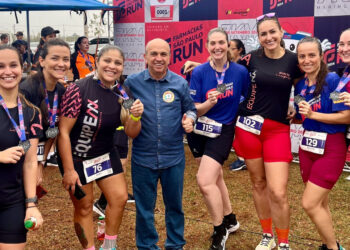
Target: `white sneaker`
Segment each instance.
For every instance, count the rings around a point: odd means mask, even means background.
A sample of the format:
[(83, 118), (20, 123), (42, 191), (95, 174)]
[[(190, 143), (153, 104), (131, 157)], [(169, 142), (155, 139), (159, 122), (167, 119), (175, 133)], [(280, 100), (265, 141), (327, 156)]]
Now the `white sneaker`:
[(350, 174), (349, 176), (345, 178), (345, 179), (350, 181)]
[(278, 250), (291, 250), (291, 247), (290, 249), (289, 244), (284, 243), (280, 243), (278, 247)]
[(255, 249), (256, 250), (270, 250), (276, 247), (276, 242), (275, 244), (274, 238), (271, 234), (265, 233), (264, 232), (262, 239)]

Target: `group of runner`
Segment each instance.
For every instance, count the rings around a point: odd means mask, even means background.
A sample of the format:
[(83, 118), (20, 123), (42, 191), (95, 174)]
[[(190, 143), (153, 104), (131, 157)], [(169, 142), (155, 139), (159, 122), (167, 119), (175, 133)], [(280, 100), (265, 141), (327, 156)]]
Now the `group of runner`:
[[(185, 164), (181, 142), (182, 127), (187, 133), (189, 146), (199, 166), (197, 181), (214, 226), (210, 249), (224, 249), (229, 233), (237, 231), (240, 225), (232, 209), (228, 191), (224, 180), (222, 167), (230, 152), (232, 144), (238, 155), (244, 158), (251, 178), (255, 208), (262, 228), (262, 238), (256, 250), (274, 249), (276, 245), (272, 224), (275, 225), (278, 249), (284, 250), (291, 249), (288, 241), (290, 218), (287, 189), (289, 167), (292, 159), (289, 125), (294, 116), (300, 119), (305, 130), (300, 149), (300, 169), (305, 188), (302, 198), (302, 206), (315, 225), (322, 241), (321, 249), (345, 249), (336, 241), (328, 201), (329, 193), (341, 174), (345, 162), (346, 146), (345, 139), (346, 127), (350, 122), (350, 75), (350, 28), (341, 33), (338, 50), (341, 58), (347, 65), (341, 77), (329, 72), (323, 60), (321, 45), (317, 38), (307, 37), (299, 41), (296, 55), (284, 48), (282, 28), (274, 12), (257, 17), (257, 31), (261, 47), (241, 57), (235, 64), (227, 33), (221, 28), (212, 28), (207, 37), (208, 61), (194, 68), (189, 88), (182, 79), (168, 69), (170, 53), (169, 45), (163, 39), (154, 39), (147, 44), (145, 57), (147, 64), (147, 70), (128, 78), (125, 85), (122, 76), (125, 57), (118, 46), (106, 46), (101, 49), (93, 66), (90, 59), (85, 65), (95, 70), (93, 74), (82, 79), (72, 83), (67, 90), (59, 83), (70, 67), (70, 51), (67, 43), (59, 39), (48, 40), (42, 47), (38, 61), (38, 72), (21, 83), (23, 62), (18, 50), (6, 45), (0, 46), (0, 133), (3, 137), (0, 141), (0, 205), (0, 249), (24, 249), (27, 231), (22, 222), (32, 217), (36, 218), (35, 231), (44, 222), (37, 206), (36, 187), (42, 180), (42, 167), (54, 139), (58, 138), (59, 163), (64, 187), (69, 193), (74, 206), (74, 226), (82, 248), (95, 250), (92, 212), (94, 180), (103, 193), (108, 204), (105, 211), (106, 221), (105, 239), (101, 249), (116, 249), (117, 236), (128, 194), (120, 157), (114, 146), (113, 136), (117, 127), (124, 126), (125, 135), (135, 139), (133, 146), (132, 175), (136, 204), (136, 244), (139, 249), (157, 249), (158, 236), (152, 222), (158, 178), (161, 182), (166, 210), (167, 234), (166, 249), (182, 249), (185, 244), (182, 202), (183, 173)], [(76, 45), (76, 61), (86, 60), (84, 43), (88, 40), (83, 36)], [(295, 88), (295, 108), (288, 105), (293, 84)], [(172, 135), (170, 139), (166, 137), (164, 133)]]

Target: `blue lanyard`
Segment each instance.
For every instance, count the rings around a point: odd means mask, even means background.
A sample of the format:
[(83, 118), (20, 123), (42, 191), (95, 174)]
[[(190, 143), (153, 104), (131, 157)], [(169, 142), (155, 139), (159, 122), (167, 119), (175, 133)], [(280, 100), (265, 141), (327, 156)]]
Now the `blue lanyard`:
[(43, 82), (43, 86), (45, 91), (45, 102), (47, 106), (49, 115), (49, 118), (50, 128), (54, 128), (55, 127), (55, 123), (57, 114), (58, 100), (58, 92), (57, 87), (54, 94), (53, 107), (51, 110), (49, 102), (48, 94), (45, 82)]
[[(98, 79), (97, 82), (100, 86), (106, 89), (109, 89), (112, 93), (121, 98), (124, 100), (130, 99), (129, 98), (128, 96), (122, 87), (118, 82), (117, 85), (117, 86), (120, 91), (123, 94), (121, 95), (120, 95), (110, 89), (105, 87), (103, 83)], [(122, 90), (122, 92), (119, 88), (120, 85), (120, 87)], [(124, 93), (126, 97), (125, 99), (124, 97)]]
[(224, 66), (223, 70), (221, 74), (220, 79), (217, 72), (215, 69), (216, 78), (218, 85), (222, 84), (224, 79), (226, 70), (228, 65), (228, 61)]
[(341, 88), (342, 90), (346, 84), (349, 83), (350, 79), (350, 66), (347, 66), (342, 77), (341, 78), (337, 87), (335, 91), (338, 92), (340, 92)]
[(92, 69), (93, 68), (92, 65), (91, 60), (90, 62), (88, 54), (86, 59), (84, 55), (79, 49), (79, 52), (87, 64), (88, 64), (90, 70), (90, 67)]
[(11, 115), (6, 105), (4, 100), (0, 94), (0, 103), (6, 112), (14, 127), (20, 139), (20, 141), (26, 141), (25, 128), (24, 124), (23, 111), (22, 104), (20, 99), (18, 96), (18, 106), (19, 122), (20, 126), (17, 125), (17, 124), (11, 116)]
[[(300, 93), (301, 96), (305, 97), (306, 95), (306, 91), (308, 87), (309, 82), (307, 78), (305, 79), (305, 83)], [(310, 87), (309, 94), (310, 94), (314, 93), (316, 86), (316, 84), (315, 84), (311, 86)]]
[(125, 100), (129, 99), (129, 97), (126, 92), (123, 88), (121, 84), (119, 83), (117, 83), (117, 87), (121, 93), (122, 94), (122, 98)]

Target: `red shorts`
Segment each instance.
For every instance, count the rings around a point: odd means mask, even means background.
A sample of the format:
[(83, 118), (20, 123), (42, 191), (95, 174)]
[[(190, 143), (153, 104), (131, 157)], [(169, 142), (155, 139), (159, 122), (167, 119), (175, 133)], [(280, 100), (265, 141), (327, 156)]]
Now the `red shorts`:
[(318, 186), (328, 189), (332, 189), (332, 188), (339, 178), (341, 174), (344, 167), (346, 156), (346, 147), (344, 133), (337, 133), (335, 134), (328, 134), (326, 139), (325, 150), (323, 155), (316, 154), (303, 150), (299, 147), (299, 151), (300, 169), (302, 178), (304, 183), (309, 181)]
[(245, 159), (250, 159), (263, 158), (264, 162), (291, 162), (293, 158), (291, 152), (290, 126), (279, 122), (268, 119), (264, 119), (264, 121), (260, 135), (257, 135), (244, 130), (236, 126), (235, 137), (234, 141), (233, 146), (237, 154)]

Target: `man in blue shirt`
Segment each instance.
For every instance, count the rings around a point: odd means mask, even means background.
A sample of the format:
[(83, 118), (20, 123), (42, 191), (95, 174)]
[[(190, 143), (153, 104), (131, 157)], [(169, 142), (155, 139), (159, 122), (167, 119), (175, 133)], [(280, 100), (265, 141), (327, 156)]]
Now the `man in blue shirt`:
[(182, 208), (182, 196), (185, 161), (183, 141), (183, 130), (188, 133), (192, 131), (194, 122), (196, 118), (196, 110), (190, 94), (187, 82), (180, 76), (167, 69), (170, 61), (170, 48), (168, 43), (161, 39), (155, 39), (148, 42), (146, 49), (145, 60), (147, 64), (147, 69), (137, 74), (129, 76), (125, 83), (130, 89), (134, 97), (141, 100), (144, 105), (144, 112), (142, 116), (142, 128), (140, 134), (133, 140), (132, 155), (132, 182), (136, 205), (136, 244), (139, 249), (157, 249), (158, 235), (154, 225), (154, 210), (156, 202), (158, 180), (160, 180), (166, 210), (165, 215), (167, 234), (165, 249), (181, 249), (185, 243), (184, 236), (184, 214)]

